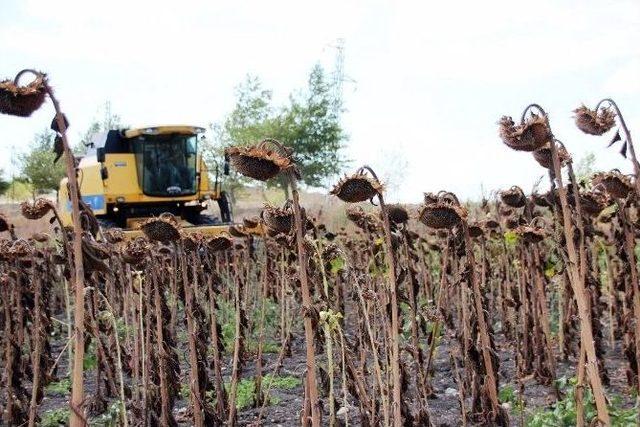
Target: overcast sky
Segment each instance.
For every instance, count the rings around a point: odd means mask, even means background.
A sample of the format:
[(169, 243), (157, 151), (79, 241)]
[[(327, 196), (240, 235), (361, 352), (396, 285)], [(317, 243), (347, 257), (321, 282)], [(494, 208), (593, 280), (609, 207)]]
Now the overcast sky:
[[(422, 191), (452, 190), (464, 198), (479, 198), (481, 185), (488, 191), (519, 184), (528, 191), (543, 171), (528, 154), (511, 151), (498, 139), (496, 123), (502, 115), (518, 116), (531, 101), (541, 104), (549, 113), (553, 130), (578, 160), (590, 151), (597, 156), (597, 167), (631, 169), (615, 149), (606, 149), (608, 138), (583, 135), (573, 125), (572, 110), (583, 102), (592, 105), (605, 96), (615, 98), (640, 145), (640, 1), (575, 1), (539, 0), (535, 2), (495, 1), (441, 2), (253, 1), (219, 2), (207, 1), (70, 1), (3, 0), (0, 12), (0, 76), (11, 77), (21, 68), (34, 67), (47, 72), (71, 124), (70, 135), (76, 142), (106, 99), (126, 123), (134, 125), (181, 123), (205, 126), (221, 119), (234, 107), (233, 89), (248, 72), (259, 76), (277, 101), (285, 99), (291, 91), (304, 87), (310, 68), (318, 61), (331, 70), (336, 52), (335, 39), (345, 39), (345, 73), (356, 82), (344, 84), (347, 111), (343, 122), (349, 137), (347, 152), (354, 168), (366, 162), (400, 186), (393, 198), (409, 201), (419, 201)], [(48, 126), (53, 114), (49, 105), (27, 119), (0, 116), (0, 168), (11, 169), (12, 146), (16, 152), (26, 149), (35, 132)]]

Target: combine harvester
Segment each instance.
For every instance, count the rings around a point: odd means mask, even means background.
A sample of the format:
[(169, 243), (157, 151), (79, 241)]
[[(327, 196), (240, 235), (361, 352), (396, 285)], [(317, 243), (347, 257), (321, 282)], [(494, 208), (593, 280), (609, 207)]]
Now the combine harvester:
[[(226, 232), (233, 223), (232, 211), (226, 194), (221, 188), (219, 164), (215, 164), (215, 171), (210, 170), (198, 149), (198, 140), (205, 130), (195, 126), (159, 126), (135, 129), (112, 130), (94, 136), (85, 156), (80, 161), (78, 178), (82, 200), (90, 207), (103, 228), (122, 228), (126, 237), (130, 239), (142, 235), (139, 225), (150, 217), (170, 213), (180, 220), (184, 231), (188, 233), (197, 232), (211, 236)], [(71, 216), (66, 177), (61, 181), (58, 196), (58, 205), (63, 223), (71, 226)], [(203, 213), (212, 201), (217, 201), (220, 213), (220, 218)], [(253, 234), (261, 234), (259, 228), (243, 230)], [(223, 167), (223, 174), (228, 176), (229, 168), (226, 160)], [(210, 172), (214, 173), (215, 179), (211, 180)]]

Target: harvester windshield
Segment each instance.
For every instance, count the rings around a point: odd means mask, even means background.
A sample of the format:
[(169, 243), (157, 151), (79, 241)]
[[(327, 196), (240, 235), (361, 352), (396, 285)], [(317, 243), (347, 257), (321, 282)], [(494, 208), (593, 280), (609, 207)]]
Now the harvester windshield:
[(141, 135), (132, 140), (132, 147), (136, 157), (138, 178), (144, 194), (152, 196), (182, 196), (195, 194), (197, 189), (196, 175), (197, 153), (197, 135), (171, 134), (161, 134), (159, 135)]

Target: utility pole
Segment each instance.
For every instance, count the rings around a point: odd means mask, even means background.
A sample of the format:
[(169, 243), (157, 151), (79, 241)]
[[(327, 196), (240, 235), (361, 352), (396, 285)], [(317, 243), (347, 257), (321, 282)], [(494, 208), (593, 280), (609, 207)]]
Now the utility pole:
[(333, 97), (333, 108), (336, 110), (341, 110), (343, 102), (344, 83), (358, 83), (354, 79), (346, 75), (344, 62), (345, 60), (345, 38), (337, 38), (334, 44), (330, 44), (329, 47), (334, 48), (336, 51), (334, 70), (331, 74), (332, 79)]

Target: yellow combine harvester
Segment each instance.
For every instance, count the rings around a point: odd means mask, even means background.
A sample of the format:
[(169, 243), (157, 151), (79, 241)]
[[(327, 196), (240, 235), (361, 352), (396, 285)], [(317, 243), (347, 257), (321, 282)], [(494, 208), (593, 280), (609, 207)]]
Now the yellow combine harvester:
[[(160, 126), (154, 127), (110, 131), (94, 136), (85, 156), (80, 160), (78, 178), (82, 200), (91, 208), (104, 228), (118, 227), (124, 229), (128, 238), (140, 235), (139, 224), (148, 218), (168, 212), (181, 219), (185, 231), (214, 235), (227, 230), (232, 221), (232, 216), (229, 202), (219, 180), (220, 171), (217, 163), (214, 170), (209, 169), (198, 150), (198, 140), (204, 132), (203, 128), (188, 126)], [(58, 196), (58, 204), (64, 224), (71, 224), (70, 206), (66, 178), (61, 181)], [(203, 213), (211, 201), (217, 201), (220, 214), (219, 218)], [(228, 166), (225, 162), (223, 172), (228, 175)]]

